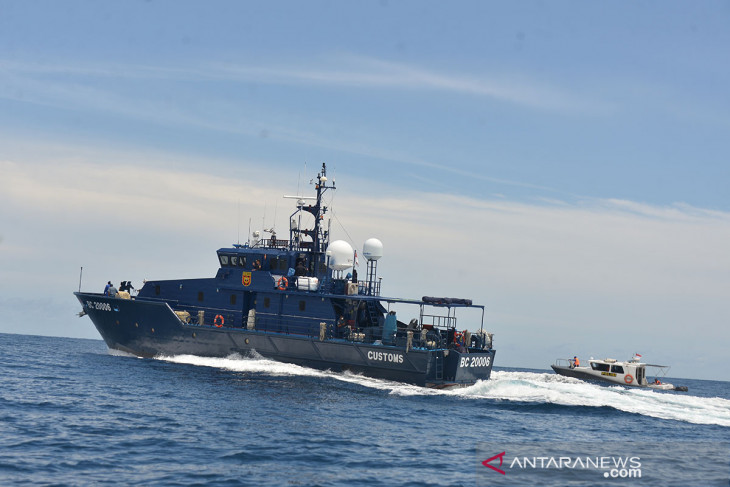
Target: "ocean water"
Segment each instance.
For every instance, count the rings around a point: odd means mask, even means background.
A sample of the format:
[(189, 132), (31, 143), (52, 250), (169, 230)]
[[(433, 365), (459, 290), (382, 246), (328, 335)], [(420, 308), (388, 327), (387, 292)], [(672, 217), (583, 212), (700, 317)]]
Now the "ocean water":
[[(495, 368), (492, 379), (464, 389), (437, 391), (352, 375), (322, 372), (254, 357), (207, 358), (188, 356), (145, 359), (110, 352), (102, 341), (0, 334), (0, 485), (468, 485), (486, 485), (479, 473), (479, 444), (506, 442), (727, 442), (730, 438), (730, 382), (675, 379), (669, 382), (689, 386), (689, 393), (661, 392), (601, 386), (561, 377), (546, 371)], [(684, 480), (683, 485), (705, 485), (697, 475)], [(676, 485), (676, 479), (667, 477), (666, 485)]]

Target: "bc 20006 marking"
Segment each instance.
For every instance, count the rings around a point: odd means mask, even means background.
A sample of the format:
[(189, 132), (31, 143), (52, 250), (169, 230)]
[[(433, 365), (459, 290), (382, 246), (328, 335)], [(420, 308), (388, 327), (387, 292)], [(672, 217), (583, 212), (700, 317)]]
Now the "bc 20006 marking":
[(111, 307), (109, 303), (105, 303), (88, 301), (87, 302), (86, 304), (87, 308), (92, 309), (104, 311), (111, 311)]
[(491, 356), (465, 356), (461, 358), (459, 367), (488, 367), (491, 363)]

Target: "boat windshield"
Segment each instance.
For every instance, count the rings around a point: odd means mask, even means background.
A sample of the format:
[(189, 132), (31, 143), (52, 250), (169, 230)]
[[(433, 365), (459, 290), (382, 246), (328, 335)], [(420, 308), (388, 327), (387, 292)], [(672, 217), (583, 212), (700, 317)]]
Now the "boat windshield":
[(591, 366), (593, 370), (599, 371), (603, 371), (608, 372), (609, 370), (609, 365), (607, 364), (601, 363), (591, 362)]

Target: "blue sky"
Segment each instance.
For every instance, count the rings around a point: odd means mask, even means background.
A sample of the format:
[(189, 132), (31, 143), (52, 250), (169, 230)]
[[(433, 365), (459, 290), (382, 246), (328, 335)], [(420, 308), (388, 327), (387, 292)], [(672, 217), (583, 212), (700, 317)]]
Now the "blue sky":
[[(466, 295), (489, 305), (502, 365), (539, 367), (574, 353), (627, 355), (653, 347), (651, 358), (673, 363), (675, 374), (730, 379), (715, 367), (726, 352), (730, 281), (729, 108), (730, 3), (722, 2), (184, 2), (0, 2), (0, 277), (2, 330), (95, 338), (90, 322), (47, 319), (70, 313), (69, 292), (76, 288), (79, 267), (85, 265), (86, 280), (198, 277), (214, 274), (214, 249), (230, 244), (248, 229), (248, 219), (285, 228), (289, 208), (278, 196), (302, 188), (322, 162), (327, 162), (340, 187), (332, 205), (356, 247), (371, 235), (383, 239), (392, 266), (389, 293), (413, 297), (429, 294)], [(53, 288), (45, 303), (35, 293), (41, 280)], [(423, 267), (437, 261), (438, 273)], [(690, 357), (703, 356), (699, 367)]]

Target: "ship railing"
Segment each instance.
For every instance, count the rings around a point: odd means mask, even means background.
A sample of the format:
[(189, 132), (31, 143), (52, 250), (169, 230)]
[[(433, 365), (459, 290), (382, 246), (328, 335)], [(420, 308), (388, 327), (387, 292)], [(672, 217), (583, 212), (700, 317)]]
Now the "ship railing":
[(378, 278), (378, 279), (372, 282), (359, 280), (357, 283), (358, 295), (365, 295), (380, 296), (382, 278)]
[[(274, 333), (278, 333), (302, 336), (313, 338), (320, 336), (321, 322), (326, 323), (327, 336), (331, 334), (330, 329), (335, 326), (331, 319), (329, 322), (314, 318), (293, 317), (289, 318), (280, 316), (276, 314), (272, 314), (257, 312), (254, 321), (252, 330)], [(244, 323), (243, 326), (248, 328), (248, 323)], [(309, 321), (309, 323), (303, 323), (303, 320)]]
[[(236, 325), (236, 315), (237, 313), (227, 308), (214, 308), (190, 305), (179, 306), (177, 301), (163, 300), (167, 302), (171, 309), (183, 323), (191, 325), (206, 326), (214, 326), (221, 323), (227, 327), (240, 327), (240, 324)], [(216, 319), (217, 316), (223, 317), (222, 321)], [(148, 298), (151, 300), (160, 300), (153, 298)]]
[(572, 364), (570, 359), (561, 358), (557, 358), (555, 361), (555, 365), (559, 367), (570, 367)]
[[(252, 322), (246, 314), (241, 317), (241, 321), (237, 323), (229, 310), (212, 310), (208, 308), (186, 307), (185, 311), (172, 308), (183, 323), (201, 326), (219, 326), (229, 328), (241, 328), (258, 331), (305, 337), (312, 339), (341, 339), (353, 342), (388, 345), (416, 349), (439, 349), (449, 347), (449, 330), (426, 324), (422, 326), (414, 320), (406, 326), (399, 326), (391, 337), (383, 336), (383, 326), (372, 326), (352, 327), (348, 325), (338, 327), (334, 320), (322, 320), (318, 318), (304, 318), (300, 316), (281, 316), (275, 313), (256, 312)], [(218, 322), (217, 315), (223, 316), (224, 320)], [(486, 348), (491, 348), (491, 338)], [(558, 359), (556, 363), (561, 360), (568, 364), (566, 359)]]
[(445, 340), (440, 332), (434, 329), (432, 330), (425, 329), (417, 330), (411, 330), (407, 329), (398, 329), (395, 338), (395, 345), (404, 347), (408, 346), (409, 336), (409, 332), (413, 332), (410, 338), (411, 343), (410, 348), (432, 349), (443, 348), (445, 344)]
[[(322, 339), (322, 323), (325, 323), (324, 336), (325, 340), (334, 339), (343, 339), (350, 342), (406, 347), (408, 343), (408, 333), (413, 332), (410, 341), (410, 348), (417, 349), (430, 349), (443, 348), (445, 340), (442, 334), (437, 330), (411, 330), (402, 327), (390, 338), (384, 337), (382, 327), (372, 326), (357, 328), (352, 328), (348, 326), (338, 327), (334, 321), (323, 321), (312, 318), (309, 323), (303, 324), (300, 317), (294, 317), (290, 319), (282, 318), (274, 314), (257, 313), (255, 319), (252, 330), (264, 332), (303, 336), (313, 339)], [(247, 323), (243, 323), (243, 327), (247, 328)]]
[(351, 281), (344, 279), (339, 279), (327, 278), (319, 285), (322, 292), (333, 294), (352, 295), (356, 294), (363, 296), (380, 296), (381, 285), (382, 279), (380, 278), (372, 282), (358, 280), (356, 284)]
[[(426, 330), (425, 334), (418, 330), (399, 329), (394, 335), (389, 338), (384, 336), (382, 328), (378, 327), (365, 327), (359, 329), (345, 330), (344, 338), (349, 341), (353, 342), (370, 343), (380, 345), (388, 345), (406, 348), (419, 349), (432, 349), (443, 348), (444, 340), (439, 332), (434, 330)], [(412, 332), (409, 346), (409, 332)]]
[(258, 242), (260, 247), (282, 249), (288, 249), (289, 245), (289, 240), (286, 240), (274, 238), (270, 238), (266, 239), (262, 239)]
[(447, 329), (452, 328), (456, 328), (457, 321), (456, 316), (433, 315), (427, 314), (420, 314), (420, 323), (423, 325), (429, 325), (435, 328)]

